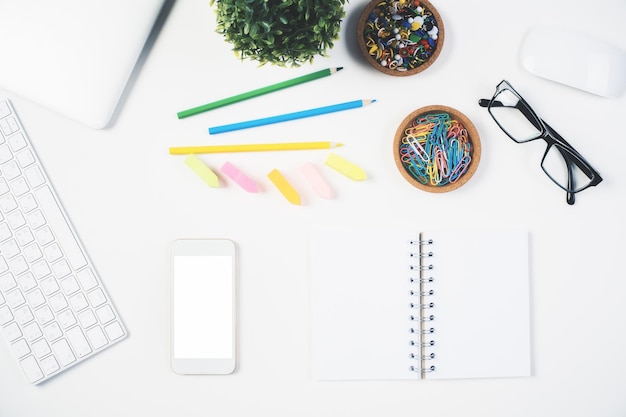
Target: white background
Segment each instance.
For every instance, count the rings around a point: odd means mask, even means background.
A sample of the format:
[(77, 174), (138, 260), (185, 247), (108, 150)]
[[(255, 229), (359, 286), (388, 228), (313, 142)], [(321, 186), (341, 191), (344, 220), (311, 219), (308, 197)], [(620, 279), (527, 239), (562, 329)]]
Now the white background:
[[(408, 78), (391, 78), (369, 67), (356, 49), (355, 24), (365, 0), (350, 1), (340, 38), (327, 56), (295, 70), (239, 62), (215, 30), (215, 18), (207, 0), (176, 1), (110, 128), (99, 131), (88, 129), (7, 92), (23, 122), (131, 335), (127, 340), (38, 387), (28, 386), (4, 342), (0, 346), (0, 416), (216, 415), (331, 416), (361, 415), (626, 416), (626, 320), (624, 254), (626, 172), (623, 123), (626, 112), (626, 94), (615, 100), (599, 97), (532, 76), (519, 65), (518, 52), (525, 33), (536, 25), (550, 25), (581, 30), (626, 49), (626, 3), (622, 0), (568, 0), (511, 2), (448, 0), (435, 3), (445, 23), (445, 43), (439, 59), (424, 73)], [(311, 379), (308, 234), (318, 226), (356, 226), (365, 224), (389, 226), (410, 224), (413, 229), (522, 228), (530, 231), (532, 377), (516, 379), (323, 383)], [(174, 239), (186, 237), (224, 237), (237, 241), (239, 252), (239, 368), (232, 376), (176, 376), (169, 368), (169, 246)], [(439, 103), (459, 109), (473, 121), (482, 139), (482, 158), (475, 176), (459, 190), (441, 195), (426, 193), (405, 182), (394, 165), (391, 144), (397, 126), (413, 109)], [(543, 144), (516, 145), (507, 139), (476, 100), (489, 97), (505, 77), (552, 127), (578, 149), (605, 178), (601, 185), (578, 194), (575, 206), (567, 206), (564, 194), (539, 169)], [(182, 157), (168, 156), (168, 146), (281, 141), (290, 140), (336, 140), (346, 144), (336, 152), (363, 167), (370, 179), (356, 183), (323, 166), (326, 151), (215, 155), (201, 157), (215, 171), (228, 160), (259, 182), (262, 192), (250, 195), (227, 179), (223, 188), (210, 189), (185, 166)], [(185, 120), (177, 120), (176, 111), (331, 66), (346, 68), (332, 77)], [(379, 100), (367, 108), (218, 136), (207, 135), (209, 126), (363, 98)], [(338, 193), (334, 201), (318, 198), (297, 171), (304, 162), (314, 162)], [(273, 168), (279, 168), (302, 194), (303, 206), (290, 205), (265, 177)]]

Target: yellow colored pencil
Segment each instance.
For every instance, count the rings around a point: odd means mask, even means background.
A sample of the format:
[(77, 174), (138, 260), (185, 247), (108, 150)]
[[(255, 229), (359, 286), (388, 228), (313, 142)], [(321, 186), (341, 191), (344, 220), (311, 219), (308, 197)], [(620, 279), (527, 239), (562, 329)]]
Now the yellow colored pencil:
[(317, 142), (298, 142), (278, 143), (256, 144), (245, 144), (223, 145), (176, 147), (169, 148), (170, 155), (185, 155), (192, 154), (215, 153), (240, 152), (278, 151), (291, 150), (299, 150), (328, 149), (342, 146), (341, 143), (322, 141)]

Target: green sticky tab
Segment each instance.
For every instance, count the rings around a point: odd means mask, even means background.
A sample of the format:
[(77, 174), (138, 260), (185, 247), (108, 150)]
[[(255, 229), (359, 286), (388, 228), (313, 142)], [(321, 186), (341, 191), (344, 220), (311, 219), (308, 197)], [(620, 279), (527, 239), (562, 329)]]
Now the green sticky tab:
[(185, 164), (191, 168), (202, 180), (210, 186), (216, 188), (220, 187), (219, 179), (215, 173), (208, 167), (195, 155), (191, 155), (185, 159)]

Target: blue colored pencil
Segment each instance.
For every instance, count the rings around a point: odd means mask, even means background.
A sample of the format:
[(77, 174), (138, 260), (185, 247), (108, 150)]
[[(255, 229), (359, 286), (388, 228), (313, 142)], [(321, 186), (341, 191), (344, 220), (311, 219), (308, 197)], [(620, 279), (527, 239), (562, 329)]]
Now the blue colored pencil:
[(298, 119), (316, 116), (350, 109), (359, 108), (376, 101), (377, 100), (357, 100), (348, 102), (300, 111), (292, 113), (285, 114), (264, 118), (252, 120), (208, 128), (209, 134), (216, 134), (255, 127)]

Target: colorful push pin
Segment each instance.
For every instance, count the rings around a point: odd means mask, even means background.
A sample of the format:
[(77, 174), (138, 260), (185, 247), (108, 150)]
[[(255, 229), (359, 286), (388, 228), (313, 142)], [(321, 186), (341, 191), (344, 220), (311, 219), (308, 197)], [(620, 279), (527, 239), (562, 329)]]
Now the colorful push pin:
[(325, 164), (351, 179), (357, 181), (361, 181), (367, 179), (367, 175), (363, 169), (349, 161), (331, 152), (326, 159)]
[(334, 192), (330, 186), (321, 175), (314, 165), (310, 163), (306, 163), (299, 169), (309, 183), (320, 197), (327, 199), (332, 199), (334, 196)]
[(274, 168), (267, 176), (270, 180), (289, 202), (296, 205), (301, 205), (301, 199), (299, 194), (278, 170)]
[(208, 167), (195, 155), (191, 155), (185, 159), (185, 164), (190, 168), (207, 184), (212, 187), (219, 188), (220, 186), (219, 179), (215, 173)]
[(258, 190), (257, 184), (250, 178), (232, 164), (229, 162), (225, 162), (221, 168), (222, 172), (245, 190), (251, 193), (256, 193)]

